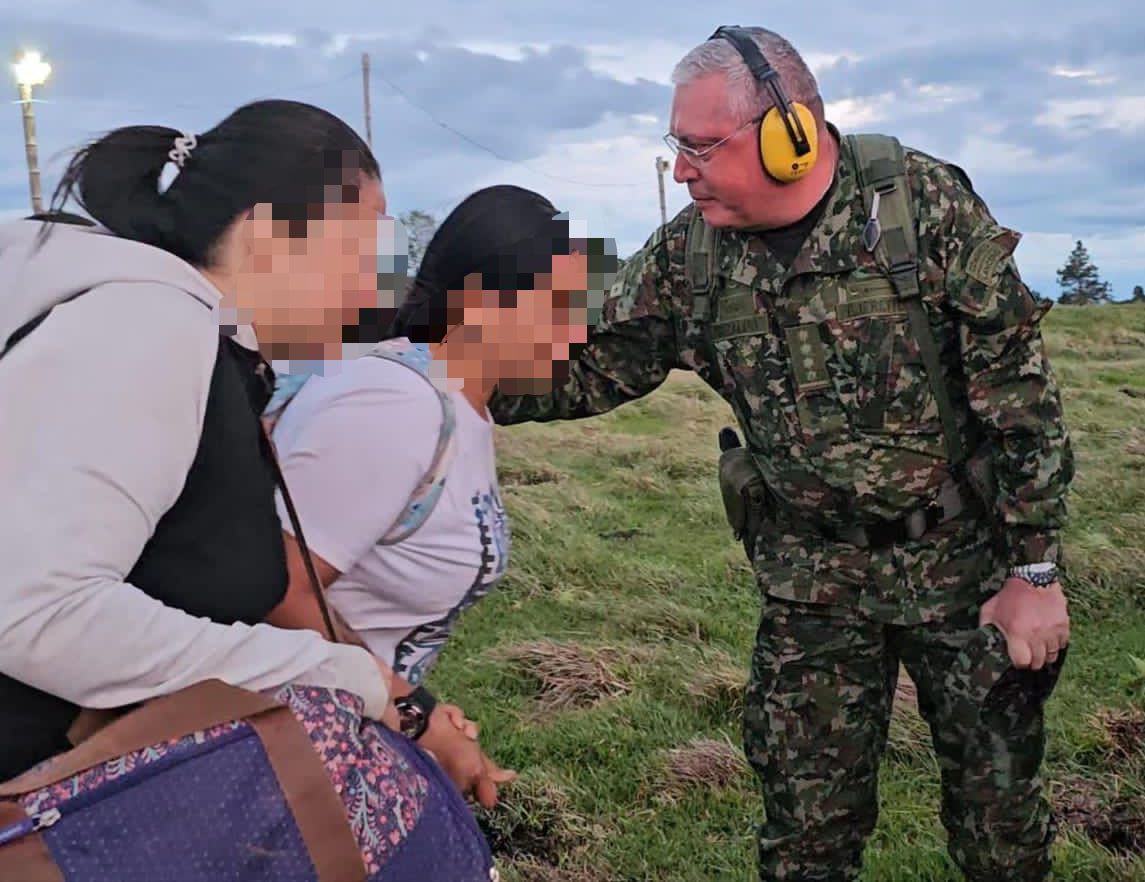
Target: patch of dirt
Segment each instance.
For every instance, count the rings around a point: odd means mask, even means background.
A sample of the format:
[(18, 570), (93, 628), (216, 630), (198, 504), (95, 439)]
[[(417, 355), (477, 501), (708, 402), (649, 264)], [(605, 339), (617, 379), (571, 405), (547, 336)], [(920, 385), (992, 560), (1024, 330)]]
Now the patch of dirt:
[(627, 654), (618, 649), (607, 647), (588, 649), (574, 642), (539, 641), (509, 648), (502, 653), (505, 658), (518, 664), (522, 671), (539, 682), (540, 689), (537, 700), (541, 713), (592, 707), (604, 700), (626, 694), (631, 687), (615, 673), (615, 668), (632, 658), (631, 654)]
[(478, 807), (474, 810), (478, 825), (486, 837), (495, 858), (555, 867), (563, 854), (587, 842), (587, 821), (575, 812), (565, 791), (551, 782), (522, 780), (505, 789), (493, 811)]
[(1145, 709), (1132, 709), (1124, 710), (1102, 709), (1097, 712), (1096, 718), (1109, 743), (1112, 759), (1120, 761), (1132, 760), (1139, 757), (1145, 757)]
[(1056, 818), (1063, 828), (1071, 828), (1084, 834), (1109, 851), (1121, 857), (1134, 857), (1145, 856), (1145, 800), (1140, 796), (1120, 795), (1107, 799), (1097, 784), (1085, 778), (1077, 777), (1058, 784), (1053, 797)]
[(1050, 796), (1056, 819), (1063, 826), (1086, 832), (1092, 821), (1102, 815), (1102, 802), (1100, 798), (1099, 787), (1090, 780), (1080, 777), (1075, 777), (1055, 784), (1051, 789)]
[(645, 535), (640, 529), (623, 529), (598, 533), (599, 538), (607, 540), (626, 540)]
[(564, 477), (563, 473), (545, 464), (523, 465), (519, 466), (509, 465), (502, 466), (499, 470), (499, 482), (506, 486), (529, 486), (547, 483), (555, 483), (561, 481)]
[(751, 772), (742, 750), (725, 741), (707, 738), (698, 738), (681, 747), (667, 751), (664, 756), (663, 783), (659, 795), (662, 799), (675, 800), (696, 789), (723, 790), (733, 786)]
[(1111, 803), (1105, 816), (1087, 830), (1088, 834), (1100, 844), (1115, 854), (1126, 857), (1145, 857), (1145, 801), (1141, 798), (1120, 797)]
[(524, 882), (609, 882), (611, 875), (605, 871), (590, 867), (560, 867), (530, 859), (513, 861), (510, 865), (517, 878)]

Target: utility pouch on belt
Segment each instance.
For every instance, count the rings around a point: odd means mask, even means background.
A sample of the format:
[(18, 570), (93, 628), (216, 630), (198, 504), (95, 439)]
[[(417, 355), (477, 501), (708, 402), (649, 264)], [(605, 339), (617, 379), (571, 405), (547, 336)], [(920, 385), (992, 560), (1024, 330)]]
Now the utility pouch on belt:
[(718, 478), (723, 502), (727, 519), (737, 540), (742, 540), (749, 559), (754, 558), (754, 547), (765, 510), (766, 496), (765, 483), (748, 449), (741, 444), (734, 430), (725, 427), (720, 434), (721, 453), (718, 465)]

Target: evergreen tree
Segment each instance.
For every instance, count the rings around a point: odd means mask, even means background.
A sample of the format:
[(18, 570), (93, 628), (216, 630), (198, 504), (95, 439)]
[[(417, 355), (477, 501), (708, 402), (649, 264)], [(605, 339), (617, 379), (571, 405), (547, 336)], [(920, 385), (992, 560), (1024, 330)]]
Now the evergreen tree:
[(1070, 305), (1082, 305), (1112, 302), (1112, 296), (1109, 283), (1100, 280), (1098, 269), (1092, 261), (1083, 243), (1078, 240), (1065, 265), (1057, 271), (1057, 279), (1062, 291), (1060, 303)]

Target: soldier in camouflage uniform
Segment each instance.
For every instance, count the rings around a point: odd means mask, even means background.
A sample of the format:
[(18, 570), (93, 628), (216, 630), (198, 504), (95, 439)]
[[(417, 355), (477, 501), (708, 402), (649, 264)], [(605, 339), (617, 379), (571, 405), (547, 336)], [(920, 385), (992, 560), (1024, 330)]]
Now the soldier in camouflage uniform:
[(1039, 882), (1049, 877), (1054, 826), (1039, 776), (1044, 750), (1043, 707), (1058, 678), (1070, 636), (1066, 601), (1056, 575), (1067, 490), (1075, 469), (1058, 393), (1038, 327), (1050, 304), (1035, 301), (1011, 258), (1020, 236), (996, 222), (961, 170), (916, 150), (887, 151), (887, 139), (849, 140), (825, 119), (814, 79), (796, 52), (776, 34), (749, 28), (750, 38), (777, 71), (787, 97), (809, 108), (820, 143), (812, 168), (796, 181), (777, 181), (762, 165), (758, 118), (778, 97), (751, 74), (735, 41), (715, 34), (678, 66), (669, 141), (677, 153), (675, 175), (695, 200), (628, 260), (566, 382), (552, 394), (499, 396), (491, 408), (500, 425), (597, 415), (655, 390), (673, 368), (694, 371), (729, 402), (747, 444), (722, 455), (741, 478), (728, 490), (729, 516), (752, 557), (763, 602), (745, 705), (744, 748), (762, 783), (766, 819), (759, 837), (760, 879), (796, 882), (855, 880), (877, 816), (877, 780), (900, 662), (912, 677), (941, 767), (942, 817), (954, 861), (975, 882)]

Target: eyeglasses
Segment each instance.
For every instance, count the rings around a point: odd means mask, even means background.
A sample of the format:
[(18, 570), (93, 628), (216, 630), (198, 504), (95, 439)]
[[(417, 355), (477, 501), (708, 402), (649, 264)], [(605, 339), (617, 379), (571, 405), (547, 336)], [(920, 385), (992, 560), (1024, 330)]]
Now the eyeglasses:
[(672, 152), (683, 156), (693, 166), (698, 167), (708, 162), (713, 152), (748, 127), (758, 124), (763, 119), (762, 115), (747, 121), (725, 137), (711, 144), (699, 148), (682, 143), (671, 133), (664, 135), (663, 140)]

